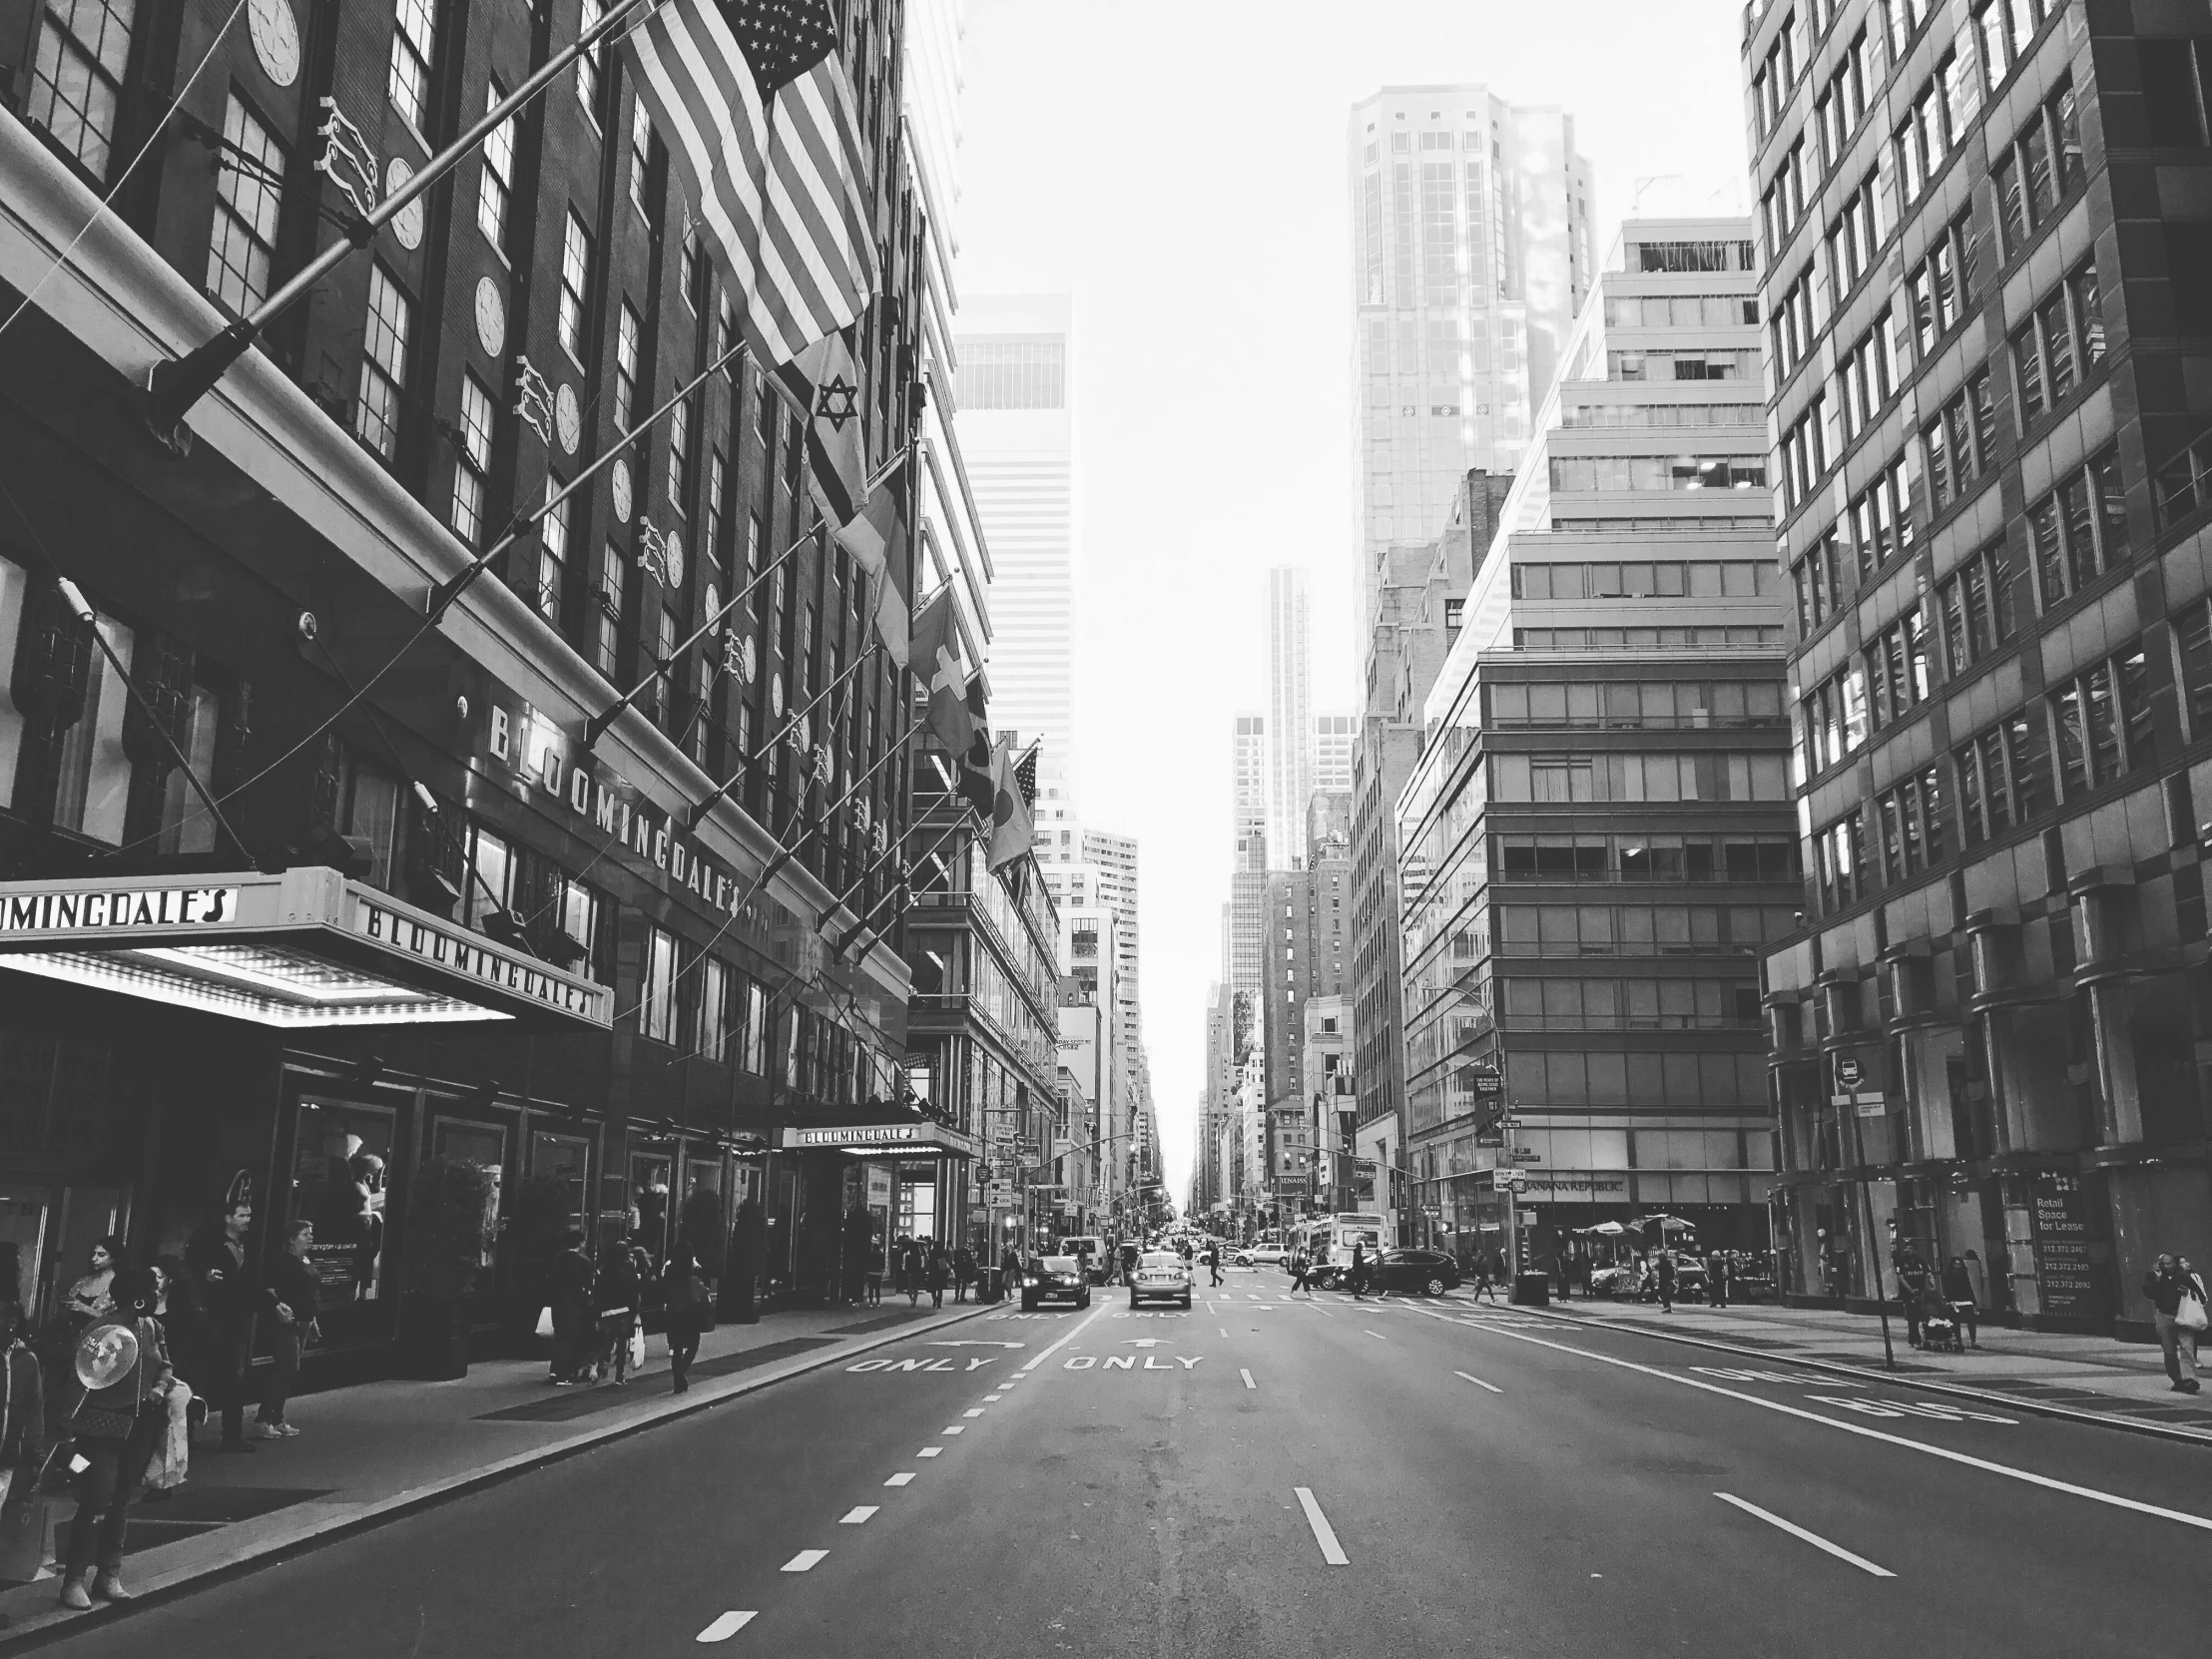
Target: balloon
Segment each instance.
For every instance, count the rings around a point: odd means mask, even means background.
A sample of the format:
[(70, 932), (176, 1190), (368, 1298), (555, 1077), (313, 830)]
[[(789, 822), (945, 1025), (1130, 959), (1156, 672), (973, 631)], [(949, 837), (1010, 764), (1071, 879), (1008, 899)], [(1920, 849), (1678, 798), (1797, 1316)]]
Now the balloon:
[(80, 1383), (89, 1391), (105, 1388), (128, 1375), (140, 1361), (139, 1337), (131, 1327), (117, 1324), (103, 1324), (88, 1330), (80, 1340), (74, 1354), (74, 1372)]

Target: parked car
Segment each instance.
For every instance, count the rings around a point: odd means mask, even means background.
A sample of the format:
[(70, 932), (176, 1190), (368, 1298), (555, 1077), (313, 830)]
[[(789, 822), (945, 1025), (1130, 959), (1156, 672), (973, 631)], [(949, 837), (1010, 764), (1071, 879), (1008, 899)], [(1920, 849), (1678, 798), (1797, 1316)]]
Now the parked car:
[(1024, 1311), (1033, 1311), (1046, 1299), (1070, 1300), (1078, 1309), (1090, 1307), (1091, 1288), (1081, 1260), (1071, 1256), (1034, 1257), (1026, 1266), (1022, 1276), (1021, 1306)]
[(1438, 1295), (1461, 1284), (1460, 1270), (1452, 1257), (1438, 1252), (1415, 1249), (1385, 1251), (1382, 1254), (1376, 1271), (1382, 1289), (1392, 1292)]
[(1193, 1306), (1193, 1273), (1177, 1252), (1153, 1251), (1141, 1255), (1130, 1281), (1130, 1305), (1133, 1310), (1145, 1299), (1178, 1301), (1186, 1312)]
[(1288, 1259), (1290, 1253), (1287, 1248), (1277, 1244), (1253, 1245), (1240, 1249), (1232, 1258), (1234, 1265), (1250, 1268), (1259, 1265), (1280, 1265)]

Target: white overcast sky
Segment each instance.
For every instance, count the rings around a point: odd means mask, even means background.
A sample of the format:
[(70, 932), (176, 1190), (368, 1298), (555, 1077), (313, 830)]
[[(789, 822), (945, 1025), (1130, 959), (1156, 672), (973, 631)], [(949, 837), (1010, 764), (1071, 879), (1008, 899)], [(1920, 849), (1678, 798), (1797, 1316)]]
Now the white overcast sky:
[(1264, 707), (1263, 619), (1266, 569), (1301, 564), (1311, 570), (1315, 712), (1357, 709), (1357, 581), (1351, 502), (1348, 108), (1382, 85), (1481, 83), (1512, 103), (1565, 108), (1591, 165), (1602, 249), (1645, 178), (1642, 212), (1740, 212), (1748, 199), (1739, 72), (1740, 3), (1709, 0), (969, 0), (957, 285), (965, 292), (1068, 290), (1076, 305), (1079, 616), (1078, 746), (1085, 822), (1141, 840), (1142, 1008), (1172, 1196), (1183, 1204), (1203, 1068), (1203, 996), (1220, 971), (1220, 919), (1232, 863), (1229, 763), (1233, 714)]

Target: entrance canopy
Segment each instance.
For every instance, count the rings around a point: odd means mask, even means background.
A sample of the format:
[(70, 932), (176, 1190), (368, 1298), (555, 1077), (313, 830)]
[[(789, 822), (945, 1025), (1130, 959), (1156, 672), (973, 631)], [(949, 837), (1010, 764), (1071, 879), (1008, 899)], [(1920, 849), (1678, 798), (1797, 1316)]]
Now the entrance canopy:
[(906, 1120), (894, 1122), (792, 1125), (781, 1129), (778, 1145), (785, 1151), (835, 1151), (849, 1155), (894, 1158), (974, 1158), (976, 1149), (973, 1138), (941, 1123), (924, 1120)]
[(612, 990), (404, 903), (325, 866), (283, 871), (0, 883), (0, 967), (286, 1029), (503, 1019), (605, 1029), (612, 1023)]

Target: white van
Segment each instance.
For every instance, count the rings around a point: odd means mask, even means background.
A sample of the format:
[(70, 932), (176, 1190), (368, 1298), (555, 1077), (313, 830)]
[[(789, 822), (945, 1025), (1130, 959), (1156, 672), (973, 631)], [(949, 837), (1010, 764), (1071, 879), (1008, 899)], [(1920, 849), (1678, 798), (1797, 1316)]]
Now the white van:
[(1105, 1284), (1107, 1274), (1103, 1242), (1098, 1236), (1076, 1235), (1062, 1238), (1058, 1253), (1078, 1258), (1083, 1264), (1087, 1278), (1094, 1284)]

